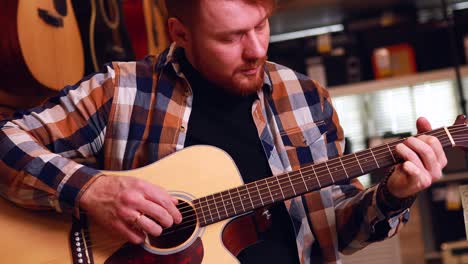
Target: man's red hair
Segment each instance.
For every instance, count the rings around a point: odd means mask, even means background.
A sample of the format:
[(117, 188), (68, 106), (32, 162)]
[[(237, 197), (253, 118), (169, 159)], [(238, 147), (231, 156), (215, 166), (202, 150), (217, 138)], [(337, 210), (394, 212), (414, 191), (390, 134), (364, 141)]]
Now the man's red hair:
[[(201, 6), (201, 0), (165, 0), (165, 3), (168, 15), (168, 18), (174, 17), (178, 19), (187, 25), (191, 25), (195, 23), (194, 19), (199, 15), (199, 11), (202, 7)], [(273, 13), (276, 7), (276, 0), (240, 0), (250, 4), (263, 6), (269, 14)], [(213, 1), (218, 1), (216, 0), (210, 0)]]

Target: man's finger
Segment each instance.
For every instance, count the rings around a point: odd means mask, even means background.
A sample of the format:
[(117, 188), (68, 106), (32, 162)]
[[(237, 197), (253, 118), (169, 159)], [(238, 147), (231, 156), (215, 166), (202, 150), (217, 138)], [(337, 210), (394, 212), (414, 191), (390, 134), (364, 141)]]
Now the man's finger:
[(159, 236), (162, 232), (162, 227), (156, 223), (151, 219), (145, 215), (143, 215), (136, 223), (136, 225), (144, 231), (153, 236)]
[(432, 128), (430, 122), (424, 117), (420, 117), (419, 119), (418, 117), (416, 124), (418, 132), (419, 133), (421, 133), (432, 130)]
[(182, 216), (173, 201), (173, 197), (166, 191), (164, 189), (153, 186), (149, 186), (152, 187), (145, 190), (147, 195), (147, 197), (146, 198), (151, 201), (161, 206), (166, 209), (169, 214), (173, 217), (175, 223), (180, 223), (182, 220)]
[(417, 154), (416, 158), (412, 157), (411, 161), (416, 165), (420, 165), (415, 160), (420, 160), (423, 164), (423, 168), (429, 171), (434, 172), (440, 170), (440, 166), (438, 160), (434, 151), (430, 146), (423, 141), (417, 138), (411, 137), (406, 140), (405, 145), (409, 147), (413, 151)]
[(407, 143), (401, 143), (396, 146), (396, 151), (399, 156), (406, 161), (410, 161), (414, 163), (416, 164), (414, 165), (421, 167), (421, 168), (424, 167), (424, 166), (422, 162), (418, 156), (410, 147), (405, 144)]
[(173, 217), (164, 207), (160, 206), (160, 205), (148, 200), (146, 200), (142, 202), (141, 206), (138, 210), (154, 219), (154, 220), (160, 224), (165, 227), (169, 227), (173, 225), (174, 221), (175, 221)]

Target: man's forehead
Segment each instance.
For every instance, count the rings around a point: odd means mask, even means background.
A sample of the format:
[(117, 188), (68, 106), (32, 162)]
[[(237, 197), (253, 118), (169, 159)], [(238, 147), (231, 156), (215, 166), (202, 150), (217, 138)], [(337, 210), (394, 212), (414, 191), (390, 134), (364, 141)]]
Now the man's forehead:
[(201, 0), (200, 16), (199, 18), (202, 23), (210, 27), (210, 31), (232, 31), (247, 30), (255, 26), (268, 18), (268, 10), (263, 5), (255, 4), (241, 0)]

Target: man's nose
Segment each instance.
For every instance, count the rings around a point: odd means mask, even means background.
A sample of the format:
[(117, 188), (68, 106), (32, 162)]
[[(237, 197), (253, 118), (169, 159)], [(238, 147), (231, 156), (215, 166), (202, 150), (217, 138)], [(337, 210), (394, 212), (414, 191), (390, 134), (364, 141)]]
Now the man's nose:
[(257, 59), (264, 57), (266, 54), (266, 50), (265, 43), (263, 43), (262, 38), (253, 30), (246, 34), (246, 36), (244, 39), (244, 50), (243, 55), (244, 59), (248, 60)]

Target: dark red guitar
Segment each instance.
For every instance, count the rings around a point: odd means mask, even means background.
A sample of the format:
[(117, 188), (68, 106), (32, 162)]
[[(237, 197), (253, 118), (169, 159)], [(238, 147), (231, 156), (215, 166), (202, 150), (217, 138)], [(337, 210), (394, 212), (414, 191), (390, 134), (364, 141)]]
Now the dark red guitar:
[(124, 0), (122, 4), (125, 21), (130, 37), (135, 54), (136, 59), (141, 59), (150, 54), (157, 54), (165, 49), (168, 45), (168, 41), (166, 36), (165, 25), (160, 6), (159, 5), (156, 0)]

